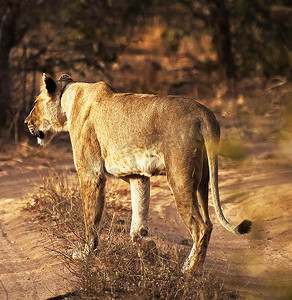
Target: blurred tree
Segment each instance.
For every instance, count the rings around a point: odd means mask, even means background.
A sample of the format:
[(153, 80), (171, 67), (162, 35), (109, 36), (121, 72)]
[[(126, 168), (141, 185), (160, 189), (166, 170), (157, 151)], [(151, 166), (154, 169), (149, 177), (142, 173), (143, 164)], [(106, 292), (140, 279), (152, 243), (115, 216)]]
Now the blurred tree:
[(219, 71), (224, 81), (226, 81), (227, 85), (228, 92), (235, 96), (236, 92), (236, 74), (234, 61), (234, 57), (232, 51), (232, 42), (230, 24), (230, 8), (228, 8), (226, 1), (218, 0), (209, 0), (207, 1), (210, 11), (212, 28), (213, 30), (213, 42), (216, 50), (219, 69)]
[(237, 71), (240, 77), (244, 77), (257, 74), (267, 77), (278, 75), (288, 76), (291, 71), (291, 59), (289, 62), (289, 53), (292, 54), (292, 33), (291, 29), (292, 11), (292, 2), (279, 0), (273, 1), (249, 0), (239, 0), (234, 2), (230, 14), (232, 24), (233, 54), (236, 61)]
[[(166, 21), (168, 28), (164, 35), (171, 45), (170, 49), (173, 54), (179, 47), (179, 43), (184, 37), (192, 34), (197, 35), (207, 34), (212, 36), (214, 49), (217, 54), (217, 64), (208, 64), (208, 73), (212, 67), (227, 84), (229, 91), (234, 91), (236, 80), (252, 74), (260, 74), (266, 76), (277, 74), (285, 75), (291, 68), (291, 21), (292, 5), (290, 0), (236, 0), (180, 0), (172, 2), (161, 0), (131, 0), (127, 1), (121, 0), (61, 0), (57, 1), (31, 0), (2, 0), (0, 8), (0, 127), (4, 128), (10, 122), (11, 114), (11, 70), (30, 72), (42, 71), (52, 73), (61, 69), (78, 71), (82, 73), (81, 64), (105, 72), (110, 69), (110, 65), (129, 43), (132, 37), (139, 34), (139, 30), (147, 25), (152, 18), (158, 15), (163, 17)], [(24, 56), (24, 61), (11, 59), (11, 52), (18, 44)]]
[[(41, 71), (53, 74), (57, 68), (82, 72), (80, 65), (85, 64), (89, 67), (105, 72), (110, 64), (116, 59), (117, 55), (125, 46), (128, 37), (131, 33), (133, 28), (143, 22), (151, 5), (151, 0), (141, 1), (137, 0), (125, 1), (119, 0), (115, 1), (105, 0), (98, 1), (88, 0), (61, 0), (53, 3), (49, 1), (39, 0), (1, 0), (5, 2), (0, 7), (0, 125), (2, 134), (6, 125), (11, 122), (11, 81), (11, 70), (30, 72)], [(14, 60), (10, 57), (11, 50), (21, 42), (20, 49), (25, 49), (25, 64), (18, 59)]]
[(3, 0), (0, 9), (0, 127), (2, 128), (8, 125), (9, 118), (11, 118), (11, 101), (10, 84), (9, 61), (9, 56), (12, 48), (22, 39), (28, 28), (28, 23), (26, 19), (21, 18), (21, 0), (17, 1)]
[[(66, 47), (66, 53), (71, 52), (78, 56), (77, 61), (82, 61), (88, 66), (94, 67), (95, 69), (106, 71), (107, 67), (117, 58), (117, 54), (124, 49), (130, 36), (135, 28), (141, 24), (147, 15), (149, 9), (151, 8), (152, 0), (141, 1), (137, 0), (132, 0), (128, 1), (118, 0), (113, 1), (107, 0), (96, 1), (92, 0), (72, 1), (65, 1), (66, 3), (60, 13), (61, 18), (61, 22), (66, 22), (66, 27), (63, 32), (59, 44), (62, 48)], [(74, 59), (70, 61), (74, 64)]]
[[(213, 44), (217, 57), (217, 69), (221, 79), (226, 82), (227, 92), (232, 94), (236, 94), (236, 72), (233, 53), (232, 52), (232, 40), (230, 20), (230, 9), (233, 1), (225, 0), (209, 0), (205, 1), (201, 0), (179, 0), (191, 13), (190, 15), (194, 20), (198, 20), (204, 23), (204, 27), (209, 29), (211, 33)], [(196, 30), (196, 26), (194, 26), (192, 30)]]
[(244, 77), (258, 75), (269, 77), (275, 75), (291, 76), (292, 38), (291, 40), (292, 16), (292, 2), (285, 0), (269, 0), (265, 1), (261, 0), (209, 0), (205, 1), (201, 0), (179, 0), (185, 7), (184, 22), (177, 22), (177, 29), (186, 29), (189, 31), (198, 31), (198, 34), (207, 34), (202, 32), (202, 26), (197, 26), (194, 22), (191, 29), (189, 18), (193, 18), (197, 22), (203, 22), (205, 28), (211, 33), (214, 49), (217, 55), (217, 70), (220, 77), (225, 81), (229, 91), (233, 93), (236, 89), (236, 81)]

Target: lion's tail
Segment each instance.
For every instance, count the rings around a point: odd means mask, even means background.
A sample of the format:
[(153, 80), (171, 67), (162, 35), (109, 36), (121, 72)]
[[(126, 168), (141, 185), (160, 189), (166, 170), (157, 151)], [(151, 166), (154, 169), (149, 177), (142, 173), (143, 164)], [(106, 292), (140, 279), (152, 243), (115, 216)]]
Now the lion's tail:
[(215, 119), (208, 124), (204, 124), (202, 131), (204, 137), (206, 150), (208, 161), (210, 177), (210, 184), (212, 197), (215, 210), (217, 216), (221, 224), (230, 232), (236, 234), (244, 234), (250, 232), (252, 223), (251, 221), (245, 220), (237, 226), (231, 225), (226, 219), (221, 208), (220, 200), (219, 196), (218, 179), (218, 150), (220, 135), (220, 130), (219, 125)]

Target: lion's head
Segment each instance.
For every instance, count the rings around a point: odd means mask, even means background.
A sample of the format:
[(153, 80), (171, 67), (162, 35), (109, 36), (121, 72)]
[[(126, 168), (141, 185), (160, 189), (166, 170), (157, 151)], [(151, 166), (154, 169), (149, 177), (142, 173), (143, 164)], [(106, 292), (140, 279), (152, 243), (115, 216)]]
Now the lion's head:
[(30, 113), (25, 120), (25, 124), (26, 123), (31, 134), (37, 137), (38, 143), (39, 145), (43, 146), (50, 142), (56, 133), (65, 130), (67, 121), (66, 115), (62, 109), (61, 102), (61, 98), (65, 88), (72, 80), (68, 74), (63, 74), (57, 82), (53, 78), (49, 77), (45, 74), (43, 74), (41, 89), (41, 93), (36, 97), (35, 104), (33, 108)]

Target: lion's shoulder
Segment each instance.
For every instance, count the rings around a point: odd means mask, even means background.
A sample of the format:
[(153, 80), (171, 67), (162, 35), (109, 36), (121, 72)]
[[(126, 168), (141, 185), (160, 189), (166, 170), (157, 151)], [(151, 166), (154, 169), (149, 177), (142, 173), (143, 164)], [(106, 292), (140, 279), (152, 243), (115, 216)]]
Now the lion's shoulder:
[(95, 83), (94, 82), (94, 87), (97, 89), (99, 89), (109, 92), (113, 93), (113, 89), (105, 82), (103, 81), (99, 81)]

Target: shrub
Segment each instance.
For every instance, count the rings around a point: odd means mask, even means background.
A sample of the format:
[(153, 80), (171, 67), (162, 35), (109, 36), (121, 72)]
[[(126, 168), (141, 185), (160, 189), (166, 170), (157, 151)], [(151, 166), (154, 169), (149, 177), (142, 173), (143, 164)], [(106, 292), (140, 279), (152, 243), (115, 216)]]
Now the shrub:
[(38, 211), (40, 215), (52, 220), (55, 237), (52, 242), (52, 249), (64, 263), (74, 276), (69, 279), (74, 283), (75, 291), (70, 298), (83, 299), (111, 299), (115, 298), (122, 299), (225, 299), (236, 298), (236, 293), (225, 290), (223, 280), (217, 277), (214, 272), (205, 270), (188, 276), (181, 273), (181, 267), (190, 250), (188, 246), (176, 245), (166, 242), (157, 237), (146, 238), (134, 244), (130, 240), (129, 234), (130, 224), (130, 210), (120, 210), (116, 214), (114, 205), (106, 208), (100, 228), (100, 242), (98, 248), (87, 255), (82, 254), (85, 246), (84, 229), (80, 194), (76, 180), (67, 174), (63, 175), (54, 174), (44, 179), (39, 191), (30, 197), (28, 208)]

